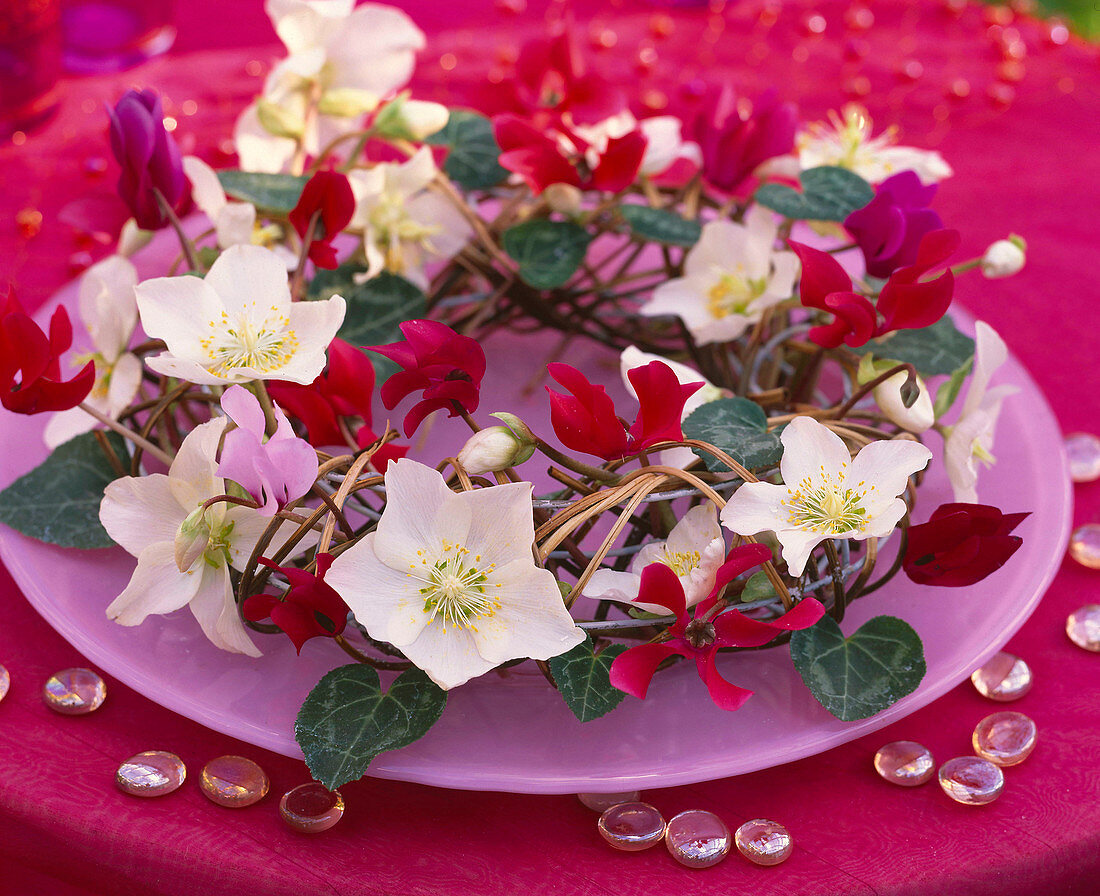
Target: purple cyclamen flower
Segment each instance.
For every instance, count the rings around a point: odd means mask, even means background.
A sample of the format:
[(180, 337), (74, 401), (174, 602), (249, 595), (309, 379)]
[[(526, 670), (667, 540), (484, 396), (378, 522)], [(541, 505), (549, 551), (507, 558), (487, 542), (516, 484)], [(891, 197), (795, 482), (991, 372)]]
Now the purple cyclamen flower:
[(699, 144), (703, 158), (703, 173), (708, 183), (724, 191), (733, 192), (766, 160), (792, 152), (798, 122), (797, 110), (793, 104), (780, 102), (774, 89), (768, 90), (752, 103), (739, 99), (732, 86), (727, 82), (710, 84), (703, 93), (696, 111), (686, 122), (684, 137)]
[(224, 439), (217, 475), (238, 482), (260, 505), (260, 515), (271, 516), (288, 503), (306, 494), (314, 484), (318, 470), (318, 455), (309, 443), (295, 436), (288, 418), (276, 407), (277, 431), (265, 442), (265, 416), (257, 398), (243, 386), (233, 385), (222, 396), (221, 407), (237, 425)]
[(942, 229), (944, 225), (939, 215), (928, 207), (937, 191), (937, 184), (924, 185), (914, 171), (903, 171), (879, 183), (874, 199), (866, 206), (850, 214), (844, 221), (844, 226), (857, 242), (865, 258), (867, 272), (872, 276), (886, 279), (898, 268), (915, 264), (921, 239), (929, 232)]
[(163, 115), (160, 98), (153, 90), (129, 90), (108, 113), (110, 120), (110, 139), (113, 153), (122, 168), (118, 189), (140, 228), (147, 230), (161, 229), (167, 225), (167, 218), (158, 203), (154, 190), (159, 191), (169, 206), (178, 211), (189, 194), (189, 183), (183, 170), (179, 148), (164, 126)]

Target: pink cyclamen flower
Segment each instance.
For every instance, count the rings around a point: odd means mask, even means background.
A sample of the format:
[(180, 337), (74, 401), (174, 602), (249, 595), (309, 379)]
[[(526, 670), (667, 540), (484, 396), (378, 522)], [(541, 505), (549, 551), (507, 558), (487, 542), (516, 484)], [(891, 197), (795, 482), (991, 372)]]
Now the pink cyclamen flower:
[(167, 226), (168, 219), (156, 196), (158, 191), (168, 206), (178, 213), (187, 202), (190, 192), (188, 180), (183, 169), (181, 154), (174, 140), (165, 128), (160, 97), (154, 91), (148, 89), (140, 91), (129, 90), (109, 112), (111, 150), (122, 168), (118, 188), (120, 195), (129, 208), (139, 227), (145, 230), (156, 230)]
[(887, 278), (898, 268), (916, 263), (919, 246), (924, 236), (931, 231), (943, 229), (943, 222), (939, 215), (928, 207), (937, 191), (937, 184), (924, 185), (915, 171), (906, 170), (890, 177), (879, 185), (871, 202), (847, 216), (843, 224), (858, 244), (866, 262), (866, 270), (872, 277)]
[(486, 363), (484, 351), (476, 340), (456, 332), (445, 324), (428, 320), (412, 320), (399, 324), (406, 341), (368, 348), (399, 364), (403, 370), (391, 375), (379, 391), (384, 405), (390, 411), (406, 397), (416, 392), (422, 392), (423, 398), (406, 414), (403, 425), (406, 436), (411, 436), (425, 417), (435, 410), (446, 409), (452, 417), (459, 415), (460, 410), (471, 413), (478, 408), (481, 381), (485, 372)]
[(774, 89), (766, 91), (751, 105), (742, 104), (729, 81), (708, 85), (693, 116), (685, 122), (684, 137), (698, 143), (702, 153), (704, 178), (710, 185), (732, 194), (766, 160), (792, 152), (798, 121), (797, 110), (793, 104), (780, 102)]
[(48, 335), (24, 311), (11, 287), (0, 298), (0, 404), (9, 411), (28, 415), (50, 411), (67, 410), (80, 404), (89, 394), (95, 383), (95, 364), (90, 360), (71, 380), (63, 381), (60, 370), (60, 357), (72, 345), (72, 326), (65, 307), (58, 307), (51, 318)]
[(266, 418), (258, 399), (243, 386), (233, 385), (222, 396), (221, 408), (238, 426), (225, 436), (217, 475), (237, 482), (259, 503), (261, 516), (272, 516), (288, 503), (303, 496), (313, 487), (318, 471), (318, 457), (313, 447), (295, 435), (287, 417), (276, 407), (274, 411), (277, 427), (275, 434), (265, 441)]
[(269, 618), (290, 638), (299, 654), (305, 642), (313, 637), (334, 637), (342, 633), (346, 626), (349, 609), (337, 592), (323, 580), (334, 558), (330, 553), (319, 553), (316, 557), (316, 575), (295, 567), (279, 567), (266, 558), (260, 558), (260, 563), (283, 574), (290, 584), (290, 589), (281, 597), (265, 593), (251, 596), (245, 600), (242, 609), (244, 618), (254, 622)]
[(305, 238), (315, 215), (319, 215), (312, 234), (308, 257), (319, 268), (334, 269), (339, 265), (332, 242), (349, 224), (355, 210), (355, 198), (347, 176), (336, 171), (318, 171), (306, 184), (296, 206), (289, 214), (288, 219), (301, 238)]
[(661, 361), (654, 361), (626, 373), (638, 397), (640, 409), (634, 422), (627, 431), (616, 414), (614, 404), (602, 386), (594, 385), (579, 371), (567, 364), (551, 363), (548, 367), (549, 375), (572, 394), (563, 396), (547, 387), (551, 404), (551, 423), (558, 438), (567, 448), (613, 460), (635, 455), (658, 443), (683, 440), (681, 421), (683, 408), (689, 397), (704, 385), (703, 381), (681, 384), (673, 370)]
[(899, 329), (922, 328), (935, 323), (946, 313), (953, 293), (954, 277), (950, 269), (945, 269), (936, 277), (925, 279), (930, 272), (942, 266), (958, 247), (960, 235), (954, 229), (930, 231), (921, 238), (914, 264), (896, 270), (882, 288), (876, 307), (869, 298), (854, 291), (851, 278), (835, 258), (829, 253), (792, 241), (788, 244), (801, 260), (800, 300), (804, 306), (830, 312), (835, 317), (831, 322), (812, 328), (808, 335), (812, 341), (825, 348), (835, 348), (843, 343), (851, 347), (860, 347), (871, 339)]
[(682, 584), (672, 569), (661, 563), (650, 564), (642, 572), (638, 602), (660, 605), (676, 616), (667, 640), (638, 646), (627, 650), (615, 659), (610, 669), (610, 681), (615, 687), (641, 699), (645, 698), (652, 678), (661, 662), (674, 655), (694, 660), (699, 674), (716, 705), (722, 709), (732, 711), (740, 708), (754, 692), (735, 685), (721, 676), (716, 667), (717, 650), (726, 647), (757, 647), (766, 644), (784, 632), (800, 630), (814, 625), (824, 613), (824, 607), (814, 598), (805, 599), (774, 622), (752, 619), (735, 610), (727, 610), (709, 619), (705, 618), (723, 588), (739, 575), (771, 558), (770, 548), (757, 544), (745, 544), (731, 550), (724, 565), (718, 570), (715, 585), (708, 597), (695, 608), (694, 616), (687, 612)]

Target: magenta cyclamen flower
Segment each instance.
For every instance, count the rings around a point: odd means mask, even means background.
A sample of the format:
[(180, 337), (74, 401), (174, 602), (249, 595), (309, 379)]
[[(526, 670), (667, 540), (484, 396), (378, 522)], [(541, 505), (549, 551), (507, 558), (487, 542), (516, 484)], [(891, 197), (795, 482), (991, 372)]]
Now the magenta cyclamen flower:
[(730, 83), (708, 85), (694, 116), (685, 121), (684, 138), (695, 141), (700, 147), (703, 158), (703, 174), (708, 183), (721, 190), (732, 193), (766, 160), (792, 152), (798, 121), (797, 110), (793, 104), (780, 102), (776, 90), (768, 90), (750, 105), (740, 101)]
[(877, 188), (874, 199), (864, 207), (850, 214), (844, 221), (844, 226), (857, 242), (865, 258), (867, 272), (874, 277), (887, 278), (899, 267), (913, 264), (917, 259), (918, 249), (924, 236), (932, 231), (942, 229), (943, 223), (939, 215), (928, 207), (937, 190), (937, 184), (924, 185), (914, 171), (903, 171), (883, 181)]
[(380, 389), (380, 396), (386, 408), (392, 410), (408, 395), (422, 391), (424, 397), (405, 415), (404, 434), (409, 437), (429, 413), (441, 409), (447, 409), (450, 416), (459, 416), (460, 409), (470, 414), (478, 408), (480, 384), (485, 372), (486, 363), (484, 351), (476, 340), (456, 332), (445, 324), (428, 320), (413, 320), (399, 324), (406, 341), (368, 348), (396, 362), (404, 369), (390, 376)]
[(260, 505), (261, 516), (272, 516), (288, 503), (303, 496), (313, 487), (318, 471), (317, 453), (308, 443), (294, 435), (290, 422), (279, 409), (275, 409), (277, 428), (275, 434), (265, 441), (265, 415), (257, 398), (243, 386), (233, 385), (222, 396), (222, 409), (238, 426), (225, 436), (217, 475), (238, 482)]
[(108, 113), (110, 120), (110, 140), (113, 153), (122, 168), (118, 187), (120, 195), (129, 208), (138, 226), (146, 231), (166, 227), (168, 220), (154, 193), (159, 190), (168, 206), (177, 211), (184, 205), (189, 194), (189, 183), (184, 173), (179, 149), (165, 128), (160, 98), (153, 90), (128, 91)]
[(658, 666), (667, 658), (678, 655), (695, 661), (700, 676), (717, 707), (730, 711), (739, 709), (753, 693), (724, 679), (716, 668), (717, 651), (724, 647), (757, 647), (766, 644), (784, 632), (800, 630), (814, 625), (824, 613), (824, 607), (815, 599), (804, 599), (782, 617), (770, 622), (750, 618), (735, 610), (728, 610), (708, 619), (707, 614), (713, 607), (721, 590), (739, 575), (771, 558), (770, 548), (757, 544), (745, 544), (733, 549), (717, 573), (715, 585), (709, 596), (696, 606), (693, 617), (687, 612), (683, 586), (673, 570), (662, 563), (653, 563), (643, 569), (637, 603), (658, 604), (676, 616), (667, 640), (645, 644), (627, 650), (615, 659), (610, 669), (610, 681), (616, 688), (643, 699)]

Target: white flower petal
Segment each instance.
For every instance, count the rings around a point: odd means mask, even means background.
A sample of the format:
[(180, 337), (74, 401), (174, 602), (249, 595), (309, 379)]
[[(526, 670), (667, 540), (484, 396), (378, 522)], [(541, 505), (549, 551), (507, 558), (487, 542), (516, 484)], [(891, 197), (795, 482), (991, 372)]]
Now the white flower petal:
[(818, 544), (827, 539), (827, 535), (801, 529), (786, 529), (775, 533), (782, 546), (782, 556), (791, 575), (797, 577), (802, 575), (814, 547)]
[(190, 276), (177, 276), (151, 279), (139, 284), (135, 289), (142, 326), (148, 337), (163, 339), (168, 347), (168, 353), (180, 357), (196, 357), (203, 352), (202, 342), (211, 331), (210, 322), (220, 319), (223, 307), (217, 294), (205, 280)]
[(592, 575), (582, 591), (582, 596), (596, 600), (608, 600), (629, 603), (633, 602), (638, 595), (640, 587), (640, 574), (629, 572), (606, 569), (599, 569)]
[(232, 315), (260, 305), (265, 309), (273, 305), (281, 310), (292, 303), (284, 264), (269, 250), (263, 247), (250, 245), (237, 245), (226, 249), (213, 264), (205, 278), (205, 282), (217, 296), (226, 312)]
[(761, 482), (743, 484), (737, 489), (721, 512), (720, 516), (721, 524), (734, 533), (741, 535), (753, 535), (767, 531), (776, 531), (778, 527), (786, 526), (787, 514), (782, 507), (782, 502), (788, 497), (788, 489), (784, 486)]
[(136, 568), (126, 588), (107, 608), (107, 616), (122, 625), (131, 626), (140, 624), (147, 616), (165, 614), (181, 608), (194, 598), (204, 578), (201, 570), (209, 568), (203, 563), (196, 567), (199, 571), (179, 572), (174, 557), (173, 542), (152, 543), (139, 554)]
[(164, 474), (150, 474), (139, 477), (122, 477), (108, 484), (100, 505), (100, 521), (111, 538), (133, 556), (138, 556), (150, 546), (159, 542), (172, 544), (179, 526), (188, 512), (176, 498), (170, 486), (169, 477)]
[(445, 629), (438, 621), (426, 627), (415, 641), (401, 647), (402, 652), (418, 667), (422, 669), (440, 688), (447, 690), (460, 685), (487, 672), (499, 664), (486, 660), (480, 653), (471, 632), (451, 626)]
[(472, 521), (472, 510), (468, 503), (459, 501), (436, 470), (404, 458), (388, 465), (385, 480), (387, 501), (385, 512), (377, 526), (374, 550), (381, 561), (392, 568), (401, 570), (423, 558), (432, 563), (436, 560), (445, 540), (453, 544), (465, 545)]
[(869, 489), (866, 508), (869, 515), (876, 516), (882, 504), (891, 502), (905, 490), (909, 476), (925, 468), (932, 457), (932, 452), (925, 446), (917, 442), (904, 439), (874, 441), (862, 448), (849, 467), (847, 478), (848, 484), (862, 491), (862, 483), (866, 482)]
[[(196, 427), (183, 442), (169, 470), (169, 486), (179, 505), (185, 509), (183, 517), (209, 498), (224, 493), (224, 481), (216, 475), (217, 464), (215, 455), (228, 420), (224, 417), (216, 417)], [(182, 517), (177, 520), (177, 526), (182, 521)]]
[(232, 584), (228, 570), (225, 566), (215, 569), (203, 563), (200, 586), (190, 602), (191, 611), (209, 640), (222, 650), (257, 657), (261, 654), (246, 632), (234, 600)]
[(263, 127), (258, 117), (256, 103), (252, 103), (238, 117), (234, 132), (234, 141), (239, 159), (240, 168), (245, 171), (261, 173), (281, 173), (288, 170), (296, 149), (294, 140), (287, 138), (274, 136)]
[(128, 259), (120, 255), (111, 255), (89, 268), (81, 279), (78, 296), (78, 305), (81, 318), (90, 335), (95, 350), (101, 353), (108, 362), (113, 362), (126, 347), (137, 323), (137, 305), (134, 291), (138, 281), (136, 269)]
[(851, 461), (851, 454), (842, 439), (826, 427), (809, 417), (795, 417), (783, 431), (780, 438), (784, 448), (780, 468), (784, 483), (792, 487), (806, 479), (817, 482), (821, 477), (822, 469), (833, 474)]
[(116, 420), (120, 413), (130, 405), (140, 388), (143, 372), (141, 361), (136, 355), (127, 352), (119, 357), (112, 366), (106, 401), (105, 414)]
[(225, 248), (236, 245), (244, 245), (251, 244), (253, 237), (257, 215), (256, 208), (248, 202), (229, 202), (220, 210), (215, 219), (215, 227), (217, 243), (220, 247)]
[(182, 162), (184, 171), (192, 185), (192, 197), (196, 206), (214, 223), (217, 219), (218, 215), (227, 203), (225, 193), (214, 170), (202, 160), (194, 156), (184, 156)]

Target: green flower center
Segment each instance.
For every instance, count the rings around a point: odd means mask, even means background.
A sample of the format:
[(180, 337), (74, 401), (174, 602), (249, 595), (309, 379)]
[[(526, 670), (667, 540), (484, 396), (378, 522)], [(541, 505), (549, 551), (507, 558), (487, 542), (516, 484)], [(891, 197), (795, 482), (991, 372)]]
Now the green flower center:
[(199, 343), (208, 357), (208, 370), (221, 377), (238, 368), (251, 368), (265, 373), (284, 367), (298, 350), (299, 343), (288, 317), (273, 304), (264, 319), (257, 321), (246, 313), (239, 314), (236, 321), (231, 321), (227, 313), (222, 311), (220, 320), (209, 321), (210, 334)]
[(739, 263), (733, 272), (724, 272), (707, 293), (708, 308), (713, 317), (720, 318), (731, 315), (746, 315), (752, 302), (766, 291), (767, 283), (765, 278), (754, 279), (748, 278), (745, 274), (743, 265)]
[(788, 497), (780, 503), (788, 515), (788, 522), (797, 527), (828, 535), (836, 535), (853, 531), (863, 531), (867, 524), (867, 512), (864, 504), (869, 492), (875, 490), (873, 485), (868, 489), (865, 482), (861, 481), (853, 488), (846, 484), (846, 464), (834, 477), (822, 470), (820, 480), (815, 482), (808, 477), (801, 480), (795, 488), (789, 489)]
[(477, 631), (476, 623), (479, 619), (493, 616), (501, 605), (491, 592), (501, 584), (488, 581), (496, 566), (492, 563), (484, 564), (480, 555), (471, 555), (467, 548), (444, 540), (442, 557), (433, 563), (427, 560), (423, 551), (417, 551), (419, 564), (412, 564), (410, 576), (424, 583), (419, 592), (424, 598), (423, 611), (429, 616), (428, 624), (440, 618), (445, 632), (449, 625)]

